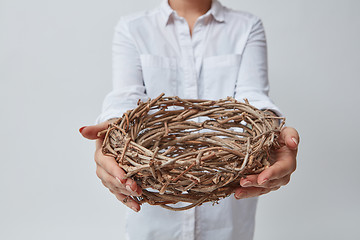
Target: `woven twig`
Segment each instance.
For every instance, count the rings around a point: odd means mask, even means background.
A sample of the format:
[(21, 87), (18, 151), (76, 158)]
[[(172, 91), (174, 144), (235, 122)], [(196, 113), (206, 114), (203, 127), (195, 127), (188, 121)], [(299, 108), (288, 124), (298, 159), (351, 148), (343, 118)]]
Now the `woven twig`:
[[(230, 195), (235, 187), (239, 187), (239, 179), (247, 175), (259, 173), (269, 166), (269, 154), (272, 147), (278, 146), (277, 139), (284, 122), (278, 124), (280, 118), (273, 115), (266, 111), (261, 111), (250, 105), (245, 98), (245, 103), (241, 103), (230, 97), (218, 101), (191, 99), (181, 99), (177, 97), (166, 97), (162, 94), (155, 99), (144, 102), (139, 101), (136, 108), (128, 111), (114, 123), (110, 124), (108, 129), (100, 134), (106, 134), (103, 143), (103, 153), (115, 157), (120, 166), (126, 173), (126, 178), (133, 178), (143, 190), (142, 196), (136, 199), (141, 203), (146, 202), (152, 205), (158, 205), (173, 210), (185, 210), (209, 201), (215, 202)], [(167, 205), (187, 201), (190, 205), (178, 208)]]

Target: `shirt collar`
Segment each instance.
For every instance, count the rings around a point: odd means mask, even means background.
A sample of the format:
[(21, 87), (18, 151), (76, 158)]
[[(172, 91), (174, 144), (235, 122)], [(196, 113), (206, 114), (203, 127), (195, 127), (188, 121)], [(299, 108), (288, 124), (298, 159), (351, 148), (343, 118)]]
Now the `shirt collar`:
[(219, 1), (215, 0), (213, 0), (212, 5), (210, 10), (209, 10), (210, 12), (213, 16), (216, 21), (220, 22), (224, 22), (225, 20), (225, 10), (224, 8)]
[[(225, 17), (224, 8), (219, 1), (215, 0), (213, 0), (212, 3), (210, 10), (205, 14), (211, 14), (214, 18), (215, 20), (219, 22), (223, 22), (225, 21)], [(170, 6), (168, 2), (168, 0), (163, 0), (163, 1), (160, 6), (160, 8), (163, 14), (164, 23), (165, 27), (168, 23), (170, 18), (175, 12)]]

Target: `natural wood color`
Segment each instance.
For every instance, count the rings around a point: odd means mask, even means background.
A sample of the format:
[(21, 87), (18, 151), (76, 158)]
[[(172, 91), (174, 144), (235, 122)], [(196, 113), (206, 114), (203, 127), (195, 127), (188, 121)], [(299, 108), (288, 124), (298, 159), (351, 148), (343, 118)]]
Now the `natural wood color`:
[[(147, 202), (152, 205), (159, 205), (165, 208), (177, 211), (188, 209), (210, 201), (214, 203), (230, 195), (239, 184), (239, 180), (246, 175), (259, 173), (269, 166), (269, 155), (271, 148), (279, 147), (277, 140), (285, 119), (275, 116), (269, 111), (261, 111), (250, 105), (246, 99), (244, 104), (230, 97), (216, 101), (210, 100), (188, 99), (182, 99), (178, 97), (166, 97), (162, 94), (157, 98), (143, 102), (139, 101), (136, 108), (128, 111), (105, 131), (98, 134), (105, 134), (103, 145), (103, 154), (115, 157), (120, 166), (126, 173), (126, 178), (133, 178), (143, 190), (142, 196), (135, 199), (141, 203)], [(178, 208), (170, 205), (179, 202), (189, 202), (189, 206)]]

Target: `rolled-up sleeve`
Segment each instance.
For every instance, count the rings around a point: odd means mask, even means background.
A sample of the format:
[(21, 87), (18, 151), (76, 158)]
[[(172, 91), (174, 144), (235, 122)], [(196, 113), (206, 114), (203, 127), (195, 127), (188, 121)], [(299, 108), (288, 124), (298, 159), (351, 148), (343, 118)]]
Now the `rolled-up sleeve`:
[(265, 33), (262, 21), (258, 18), (256, 18), (249, 34), (248, 40), (244, 49), (240, 66), (235, 92), (235, 98), (240, 100), (247, 98), (252, 105), (263, 110), (268, 109), (273, 111), (279, 116), (283, 115), (279, 108), (275, 105), (269, 97), (268, 65), (267, 62), (267, 46)]
[(104, 100), (101, 113), (95, 121), (98, 123), (105, 121), (111, 118), (121, 117), (124, 112), (135, 107), (139, 99), (146, 100), (145, 85), (144, 87), (141, 67), (140, 56), (134, 40), (131, 35), (128, 22), (122, 19), (121, 18), (115, 28), (115, 33), (113, 38), (112, 53), (112, 71), (113, 87), (111, 92), (107, 94)]

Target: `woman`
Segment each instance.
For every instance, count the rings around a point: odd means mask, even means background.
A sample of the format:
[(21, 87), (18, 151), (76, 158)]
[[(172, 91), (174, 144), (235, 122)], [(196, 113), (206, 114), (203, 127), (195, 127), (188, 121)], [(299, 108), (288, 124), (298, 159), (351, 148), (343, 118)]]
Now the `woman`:
[[(217, 0), (166, 0), (157, 9), (122, 18), (116, 28), (113, 45), (113, 91), (106, 96), (101, 114), (98, 119), (98, 125), (80, 128), (80, 132), (87, 138), (96, 139), (96, 133), (106, 128), (111, 119), (119, 117), (127, 110), (135, 107), (138, 100), (157, 97), (162, 92), (169, 96), (177, 95), (182, 98), (218, 99), (232, 96), (238, 99), (248, 98), (251, 104), (261, 109), (268, 109), (280, 116), (280, 111), (271, 101), (268, 96), (266, 41), (263, 27), (260, 19), (249, 13), (231, 10), (222, 6)], [(258, 175), (253, 175), (241, 180), (233, 198), (225, 198), (216, 207), (207, 202), (201, 206), (182, 212), (173, 212), (158, 207), (143, 205), (140, 212), (140, 206), (129, 196), (140, 196), (142, 190), (134, 181), (122, 179), (124, 172), (116, 163), (114, 159), (103, 155), (100, 150), (102, 139), (97, 139), (95, 159), (97, 164), (97, 175), (103, 183), (117, 198), (134, 211), (128, 213), (127, 224), (127, 237), (131, 239), (253, 239), (254, 221), (257, 200), (256, 196), (275, 190), (289, 182), (291, 173), (295, 170), (297, 149), (299, 137), (295, 129), (286, 127), (279, 136), (283, 147), (275, 153), (276, 163)]]

